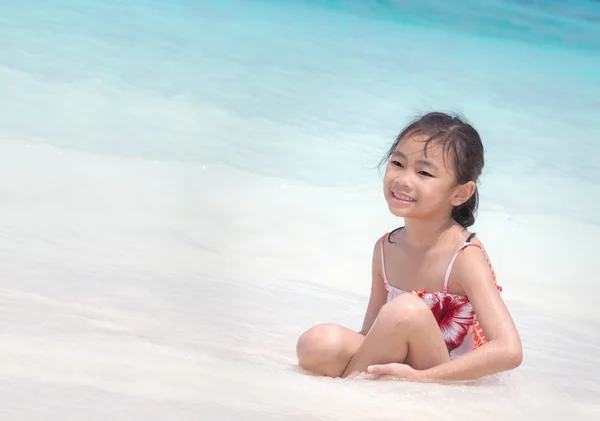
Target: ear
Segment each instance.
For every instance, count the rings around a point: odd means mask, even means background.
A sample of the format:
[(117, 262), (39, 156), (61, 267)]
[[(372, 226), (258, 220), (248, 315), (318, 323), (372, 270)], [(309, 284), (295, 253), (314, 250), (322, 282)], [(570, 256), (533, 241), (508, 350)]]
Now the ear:
[(467, 182), (467, 183), (457, 186), (451, 198), (451, 204), (456, 207), (461, 205), (469, 200), (476, 191), (476, 184), (472, 181)]

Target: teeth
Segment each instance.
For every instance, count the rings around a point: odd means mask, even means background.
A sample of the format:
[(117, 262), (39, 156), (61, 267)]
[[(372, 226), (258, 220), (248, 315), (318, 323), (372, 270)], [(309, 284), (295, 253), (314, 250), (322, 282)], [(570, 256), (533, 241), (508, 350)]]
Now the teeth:
[(412, 202), (416, 201), (415, 200), (410, 198), (406, 196), (395, 194), (397, 193), (392, 192), (393, 196), (397, 199)]

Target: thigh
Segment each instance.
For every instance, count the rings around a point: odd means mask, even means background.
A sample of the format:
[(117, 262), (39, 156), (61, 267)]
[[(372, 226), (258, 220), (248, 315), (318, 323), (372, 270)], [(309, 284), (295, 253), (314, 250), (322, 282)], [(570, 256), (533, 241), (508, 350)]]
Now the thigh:
[(437, 321), (430, 309), (419, 297), (413, 297), (422, 303), (422, 310), (411, 327), (411, 332), (407, 339), (408, 351), (404, 363), (409, 365), (417, 370), (424, 370), (446, 362), (450, 360), (449, 352)]

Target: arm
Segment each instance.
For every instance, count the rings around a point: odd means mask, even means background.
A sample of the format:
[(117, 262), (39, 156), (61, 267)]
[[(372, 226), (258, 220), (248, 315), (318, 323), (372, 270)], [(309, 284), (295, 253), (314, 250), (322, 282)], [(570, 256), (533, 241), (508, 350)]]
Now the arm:
[(479, 248), (473, 247), (466, 247), (457, 259), (453, 268), (453, 278), (462, 288), (470, 300), (487, 339), (487, 343), (476, 349), (456, 359), (417, 373), (418, 380), (429, 380), (456, 381), (476, 379), (481, 377), (516, 368), (522, 363), (522, 347), (519, 335), (512, 319), (495, 285), (487, 260)]
[(362, 328), (359, 333), (366, 336), (373, 324), (382, 306), (386, 303), (387, 295), (382, 274), (380, 246), (380, 238), (375, 244), (372, 257), (372, 274), (371, 293), (367, 309), (364, 318)]

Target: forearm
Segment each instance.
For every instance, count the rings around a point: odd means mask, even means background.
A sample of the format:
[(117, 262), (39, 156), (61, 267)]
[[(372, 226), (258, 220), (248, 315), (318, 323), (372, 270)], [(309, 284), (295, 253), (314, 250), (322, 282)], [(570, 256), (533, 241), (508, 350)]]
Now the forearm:
[(419, 372), (419, 379), (425, 381), (459, 381), (474, 380), (489, 375), (513, 369), (520, 365), (522, 357), (520, 346), (512, 346), (492, 341), (456, 359), (431, 368)]
[(358, 333), (364, 336), (366, 336), (370, 330), (372, 323), (363, 323), (363, 325), (360, 331), (358, 331)]
[(384, 303), (384, 301), (380, 302), (375, 301), (370, 303), (364, 318), (363, 323), (361, 329), (358, 333), (362, 334), (364, 337), (368, 334), (375, 321), (380, 310)]

